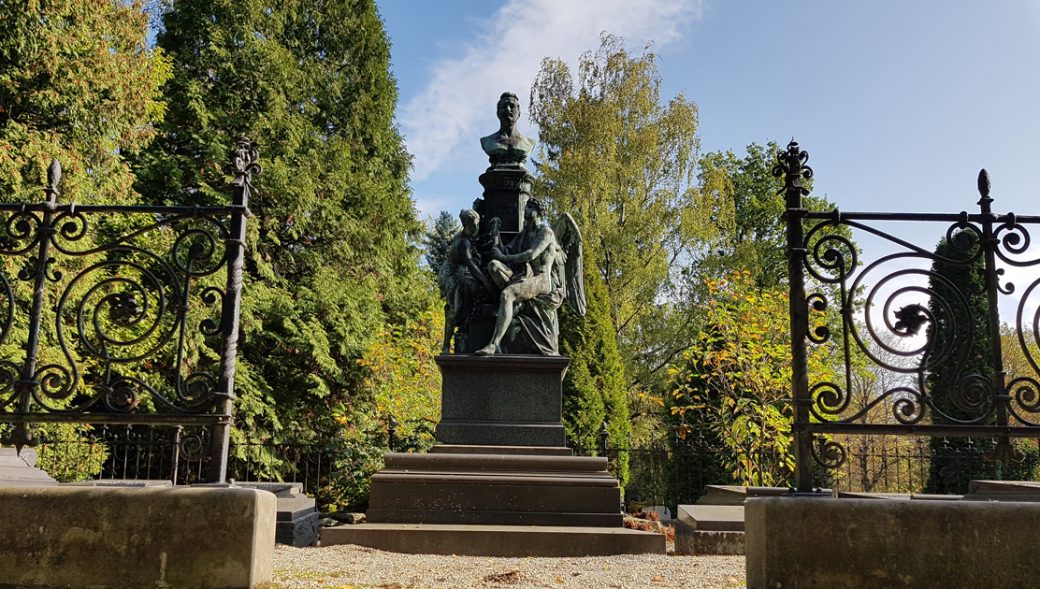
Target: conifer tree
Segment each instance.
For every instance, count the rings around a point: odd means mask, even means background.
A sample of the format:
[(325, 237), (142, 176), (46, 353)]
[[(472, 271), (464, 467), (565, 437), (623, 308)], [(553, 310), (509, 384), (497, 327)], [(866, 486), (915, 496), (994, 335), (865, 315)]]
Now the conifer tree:
[[(582, 318), (567, 305), (561, 306), (561, 354), (570, 358), (571, 362), (563, 386), (564, 424), (572, 444), (581, 452), (597, 455), (608, 454), (611, 458), (613, 472), (623, 487), (628, 478), (630, 422), (623, 366), (608, 311), (605, 288), (596, 276), (586, 275), (586, 296), (588, 304), (586, 315)], [(606, 440), (602, 439), (602, 429), (606, 427)], [(601, 447), (605, 440), (607, 448)]]
[(139, 2), (75, 1), (32, 2), (24, 0), (0, 3), (0, 198), (8, 202), (39, 201), (50, 159), (59, 159), (63, 168), (61, 191), (64, 202), (119, 204), (136, 204), (136, 196), (130, 188), (133, 179), (124, 161), (126, 154), (139, 150), (155, 135), (153, 123), (161, 120), (166, 107), (158, 90), (170, 75), (169, 63), (161, 51), (147, 49), (146, 39), (148, 18)]
[(424, 255), (427, 264), (435, 275), (445, 260), (451, 240), (461, 228), (458, 218), (447, 211), (441, 211), (430, 229), (426, 232), (425, 239), (426, 251)]
[[(410, 159), (392, 119), (398, 90), (389, 70), (389, 44), (373, 1), (290, 0), (273, 4), (251, 0), (178, 0), (166, 14), (156, 42), (173, 58), (174, 76), (163, 90), (171, 107), (156, 144), (137, 161), (138, 189), (156, 202), (213, 204), (226, 202), (228, 149), (242, 135), (256, 143), (264, 170), (254, 181), (242, 315), (243, 342), (239, 354), (237, 427), (256, 436), (290, 426), (301, 434), (328, 426), (334, 414), (348, 427), (382, 422), (364, 385), (368, 374), (358, 361), (388, 324), (400, 324), (431, 308), (434, 290), (428, 273), (419, 270), (416, 243), (422, 234), (406, 184)], [(366, 419), (354, 419), (355, 414), (368, 412)]]
[[(26, 1), (0, 2), (0, 202), (42, 202), (49, 163), (56, 158), (63, 168), (57, 198), (59, 203), (139, 204), (125, 156), (144, 147), (154, 136), (153, 123), (162, 119), (165, 107), (158, 90), (170, 73), (169, 63), (161, 51), (147, 48), (147, 17), (140, 2)], [(28, 263), (25, 255), (9, 255), (28, 243), (13, 223), (0, 231), (7, 255), (0, 256), (0, 273), (13, 303), (12, 320), (0, 339), (0, 357), (8, 361), (3, 379), (13, 382), (12, 362), (25, 358), (33, 282), (16, 278)], [(91, 286), (82, 281), (77, 287), (70, 282), (87, 265), (98, 260), (56, 255), (44, 296), (37, 364), (70, 367), (70, 361), (62, 352), (52, 325), (61, 321), (55, 311), (64, 290), (75, 301)], [(60, 481), (78, 480), (99, 473), (107, 457), (107, 448), (82, 440), (83, 444), (72, 444), (58, 451), (41, 445), (39, 465)], [(105, 236), (121, 234), (127, 218), (92, 218), (90, 231), (76, 236), (76, 247), (82, 252), (105, 242)], [(73, 424), (45, 424), (31, 427), (37, 436), (73, 441), (90, 428)], [(72, 345), (75, 362), (82, 374), (103, 372), (99, 359)], [(73, 393), (92, 393), (80, 378)], [(69, 403), (71, 395), (48, 401), (56, 407)], [(127, 366), (123, 372), (143, 376), (139, 366)], [(85, 451), (67, 451), (68, 447), (83, 447)]]
[[(988, 329), (988, 312), (982, 255), (973, 260), (972, 256), (978, 249), (978, 239), (968, 232), (964, 231), (954, 235), (952, 240), (942, 239), (936, 247), (929, 289), (934, 293), (929, 303), (929, 311), (932, 318), (927, 331), (927, 350), (921, 365), (927, 372), (927, 386), (930, 397), (939, 412), (933, 413), (933, 423), (946, 424), (975, 419), (985, 412), (986, 400), (975, 398), (970, 389), (974, 378), (992, 379), (991, 342)], [(931, 460), (926, 491), (932, 493), (965, 493), (970, 479), (999, 478), (999, 465), (981, 458), (995, 446), (992, 439), (934, 438), (930, 441)]]

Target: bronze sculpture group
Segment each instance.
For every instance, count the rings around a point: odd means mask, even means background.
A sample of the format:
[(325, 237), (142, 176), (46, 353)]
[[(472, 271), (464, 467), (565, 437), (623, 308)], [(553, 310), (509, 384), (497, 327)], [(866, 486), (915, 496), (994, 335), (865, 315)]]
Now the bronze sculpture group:
[[(445, 328), (442, 353), (449, 353), (454, 338), (455, 353), (559, 355), (559, 325), (557, 311), (565, 300), (580, 314), (585, 314), (585, 302), (582, 271), (582, 244), (580, 231), (570, 214), (560, 214), (552, 227), (548, 223), (545, 202), (516, 189), (516, 203), (523, 211), (522, 227), (508, 243), (504, 245), (500, 229), (503, 220), (495, 216), (482, 228), (480, 215), (475, 209), (465, 209), (460, 214), (462, 229), (452, 238), (444, 264), (439, 268), (438, 279), (445, 298)], [(501, 127), (497, 132), (481, 139), (481, 144), (491, 163), (488, 174), (506, 174), (524, 170), (524, 162), (535, 144), (516, 129), (520, 103), (515, 95), (506, 93), (499, 99), (497, 112)], [(482, 323), (490, 325), (493, 316), (493, 328), (487, 331), (479, 328)], [(483, 207), (479, 198), (474, 208)]]

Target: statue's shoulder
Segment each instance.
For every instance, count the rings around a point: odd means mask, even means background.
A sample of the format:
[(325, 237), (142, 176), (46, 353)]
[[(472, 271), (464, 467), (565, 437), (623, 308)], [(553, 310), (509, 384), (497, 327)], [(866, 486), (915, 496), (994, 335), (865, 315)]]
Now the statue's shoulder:
[(503, 145), (497, 132), (481, 138), (480, 141), (482, 149), (488, 154), (497, 149), (501, 149)]

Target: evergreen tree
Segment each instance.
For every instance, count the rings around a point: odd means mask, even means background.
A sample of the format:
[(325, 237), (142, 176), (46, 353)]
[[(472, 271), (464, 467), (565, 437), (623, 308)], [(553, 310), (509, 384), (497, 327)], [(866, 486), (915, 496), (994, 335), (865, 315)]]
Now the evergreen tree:
[[(989, 393), (977, 394), (990, 389), (973, 380), (989, 382), (992, 376), (991, 357), (992, 344), (988, 329), (988, 308), (984, 278), (984, 262), (981, 254), (972, 260), (979, 247), (978, 240), (973, 233), (962, 231), (953, 236), (952, 240), (942, 239), (936, 247), (930, 283), (932, 295), (928, 308), (932, 318), (927, 333), (927, 351), (922, 359), (929, 395), (938, 411), (933, 412), (932, 423), (943, 424), (972, 420), (984, 414), (989, 404)], [(932, 455), (926, 491), (932, 493), (965, 493), (970, 479), (1000, 478), (999, 465), (981, 458), (995, 446), (992, 439), (972, 440), (961, 438), (933, 438), (930, 442)]]
[[(600, 456), (607, 449), (611, 459), (613, 472), (623, 487), (627, 481), (629, 460), (628, 443), (630, 426), (624, 370), (609, 315), (605, 288), (596, 276), (586, 275), (587, 312), (583, 318), (567, 305), (561, 306), (561, 354), (570, 358), (571, 363), (563, 384), (564, 424), (572, 444), (581, 452)], [(602, 447), (602, 427), (606, 427), (606, 449)]]
[(416, 246), (422, 234), (406, 184), (409, 158), (392, 118), (398, 89), (389, 71), (389, 44), (373, 1), (289, 0), (274, 4), (250, 0), (185, 0), (176, 2), (164, 16), (157, 42), (174, 60), (174, 75), (164, 89), (171, 108), (156, 143), (137, 161), (138, 188), (155, 202), (214, 204), (226, 202), (227, 152), (235, 137), (247, 136), (259, 147), (264, 173), (257, 178), (249, 230), (236, 407), (236, 437), (260, 437), (285, 427), (303, 435), (326, 428), (376, 428), (388, 418), (378, 414), (368, 382), (369, 369), (359, 361), (389, 324), (399, 325), (431, 308), (435, 291), (429, 273), (420, 270)]
[[(0, 200), (7, 202), (42, 202), (49, 161), (58, 159), (63, 168), (57, 201), (96, 204), (139, 204), (124, 156), (144, 147), (154, 136), (153, 122), (163, 119), (164, 108), (159, 89), (170, 73), (169, 62), (160, 51), (147, 48), (147, 17), (140, 2), (24, 1), (0, 2)], [(96, 274), (73, 285), (70, 280), (99, 257), (66, 257), (52, 250), (55, 257), (44, 295), (37, 366), (77, 367), (84, 377), (74, 382), (66, 372), (48, 384), (53, 388), (70, 385), (69, 394), (46, 398), (50, 406), (67, 406), (79, 393), (96, 394), (84, 383), (88, 376), (106, 373), (99, 356), (83, 354), (83, 338), (72, 342), (69, 359), (62, 353), (53, 325), (61, 323), (71, 332), (76, 327), (55, 312), (64, 291), (75, 302), (97, 283)], [(0, 270), (14, 306), (5, 310), (13, 318), (0, 337), (0, 357), (9, 361), (2, 378), (12, 384), (18, 377), (11, 368), (24, 359), (34, 281), (15, 279), (23, 269), (33, 270), (27, 256), (9, 254), (30, 244), (15, 222), (0, 229), (0, 246), (8, 255), (0, 256)], [(54, 446), (40, 445), (40, 466), (63, 482), (97, 475), (108, 455), (107, 448), (78, 437), (89, 427), (75, 424), (47, 424), (31, 428), (49, 438), (80, 442), (55, 451)], [(91, 217), (90, 231), (64, 242), (81, 252), (106, 242), (111, 235), (124, 233), (127, 217)], [(153, 370), (144, 370), (139, 366), (121, 366), (120, 375), (148, 379)], [(110, 336), (120, 327), (106, 324)], [(80, 452), (67, 452), (67, 447), (85, 448)]]
[(458, 218), (447, 211), (441, 211), (431, 227), (425, 234), (426, 251), (424, 255), (426, 261), (433, 274), (437, 274), (446, 257), (452, 239), (461, 228)]
[(160, 50), (148, 50), (146, 40), (148, 19), (139, 2), (21, 1), (0, 2), (0, 197), (8, 202), (40, 201), (48, 165), (54, 157), (64, 166), (61, 185), (62, 201), (83, 203), (136, 204), (136, 197), (131, 188), (132, 178), (124, 156), (145, 146), (155, 134), (153, 123), (162, 119), (165, 109), (159, 90), (170, 74), (169, 62)]

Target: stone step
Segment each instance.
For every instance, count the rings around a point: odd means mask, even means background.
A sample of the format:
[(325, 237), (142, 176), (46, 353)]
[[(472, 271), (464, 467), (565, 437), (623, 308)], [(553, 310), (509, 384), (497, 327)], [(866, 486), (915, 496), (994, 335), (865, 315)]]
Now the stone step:
[(399, 523), (584, 526), (621, 527), (620, 490), (617, 480), (608, 473), (606, 458), (543, 455), (481, 454), (414, 454), (392, 453), (385, 456), (386, 468), (372, 477), (368, 515), (370, 523)]
[(560, 446), (507, 446), (460, 444), (437, 444), (428, 451), (432, 454), (494, 454), (517, 455), (543, 455), (572, 456), (573, 452), (571, 448)]
[(609, 464), (605, 457), (593, 457), (557, 455), (431, 453), (426, 454), (412, 453), (389, 453), (384, 456), (385, 470), (421, 471), (461, 471), (465, 472), (482, 471), (541, 472), (598, 473), (607, 475)]
[(388, 551), (401, 553), (512, 557), (541, 556), (559, 557), (602, 556), (622, 554), (666, 554), (665, 535), (617, 527), (613, 528), (557, 526), (471, 525), (367, 523), (326, 528), (321, 529), (321, 545), (352, 544)]

